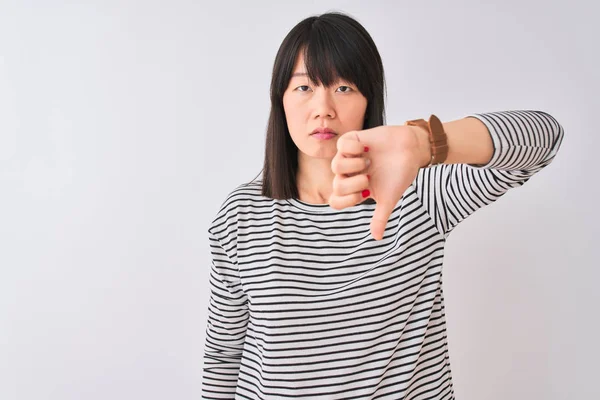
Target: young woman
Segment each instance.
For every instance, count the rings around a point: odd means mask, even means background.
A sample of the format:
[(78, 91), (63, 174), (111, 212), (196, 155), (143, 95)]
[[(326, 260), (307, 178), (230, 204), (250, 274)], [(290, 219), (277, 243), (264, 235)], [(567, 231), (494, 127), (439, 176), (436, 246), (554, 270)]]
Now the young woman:
[(212, 255), (211, 286), (203, 383), (203, 398), (292, 399), (454, 399), (448, 352), (442, 283), (442, 265), (445, 241), (457, 224), (482, 207), (495, 201), (511, 188), (520, 186), (554, 159), (563, 138), (563, 128), (552, 116), (540, 111), (523, 110), (472, 114), (459, 120), (442, 123), (433, 115), (420, 123), (397, 126), (384, 126), (384, 73), (380, 56), (368, 32), (355, 20), (342, 14), (330, 13), (300, 21), (285, 38), (275, 59), (271, 87), (271, 106), (262, 179), (239, 186), (228, 195), (208, 230)]

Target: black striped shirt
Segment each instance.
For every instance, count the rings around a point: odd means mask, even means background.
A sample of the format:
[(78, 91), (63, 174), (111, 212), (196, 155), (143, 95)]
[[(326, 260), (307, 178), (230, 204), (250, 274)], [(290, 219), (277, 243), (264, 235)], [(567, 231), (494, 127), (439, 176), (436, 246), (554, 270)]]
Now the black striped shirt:
[(421, 169), (417, 177), (398, 203), (388, 222), (383, 240), (375, 242), (370, 235), (370, 222), (375, 204), (361, 204), (341, 210), (293, 199), (275, 200), (261, 196), (260, 181), (239, 186), (228, 195), (208, 230), (212, 256), (211, 289), (206, 336), (203, 384), (203, 398), (270, 399), (298, 398), (341, 399), (454, 399), (446, 336), (442, 273), (445, 240), (457, 224), (482, 207), (495, 201), (511, 188), (521, 186), (533, 175), (552, 161), (562, 142), (563, 128), (553, 117), (544, 112), (527, 110), (471, 114), (486, 124), (494, 143), (493, 157), (487, 165), (445, 164)]

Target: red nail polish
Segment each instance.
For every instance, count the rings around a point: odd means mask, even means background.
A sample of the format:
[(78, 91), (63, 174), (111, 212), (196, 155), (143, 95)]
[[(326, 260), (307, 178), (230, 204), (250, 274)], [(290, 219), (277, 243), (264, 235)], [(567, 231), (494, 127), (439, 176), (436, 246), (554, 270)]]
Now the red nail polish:
[(369, 196), (370, 195), (370, 191), (367, 189), (366, 189), (362, 191), (362, 197), (365, 198)]
[(371, 179), (370, 175), (367, 174), (368, 181), (369, 180)]
[(368, 146), (364, 146), (364, 152), (368, 152), (369, 151), (369, 147)]

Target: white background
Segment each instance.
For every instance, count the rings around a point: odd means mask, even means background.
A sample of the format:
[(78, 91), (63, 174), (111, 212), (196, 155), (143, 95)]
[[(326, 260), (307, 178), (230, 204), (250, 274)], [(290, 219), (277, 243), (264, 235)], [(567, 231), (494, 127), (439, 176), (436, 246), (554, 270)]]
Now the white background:
[(598, 399), (600, 265), (594, 247), (599, 238), (599, 134), (598, 27), (592, 1), (498, 1), (486, 6), (477, 1), (378, 1), (214, 2), (208, 5), (198, 1), (0, 1), (0, 398), (4, 400), (199, 399), (208, 294), (209, 253), (206, 228), (230, 189), (257, 176), (262, 166), (271, 68), (278, 47), (289, 30), (303, 18), (331, 10), (345, 11), (359, 20), (372, 35), (383, 58), (388, 83), (388, 125), (435, 113), (445, 122), (473, 113), (517, 109), (541, 109), (553, 115), (565, 128), (565, 141), (554, 162), (530, 181), (464, 221), (448, 239), (444, 277), (451, 364), (458, 399)]

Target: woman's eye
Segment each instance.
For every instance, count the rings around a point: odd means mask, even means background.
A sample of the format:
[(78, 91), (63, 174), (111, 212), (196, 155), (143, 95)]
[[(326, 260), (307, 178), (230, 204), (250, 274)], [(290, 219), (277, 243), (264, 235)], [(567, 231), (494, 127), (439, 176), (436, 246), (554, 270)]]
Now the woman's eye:
[[(343, 93), (347, 93), (352, 91), (353, 90), (351, 87), (347, 86), (340, 86), (337, 90)], [(310, 90), (310, 86), (306, 85), (301, 85), (303, 86), (299, 86), (295, 89), (301, 92), (306, 92)]]

